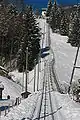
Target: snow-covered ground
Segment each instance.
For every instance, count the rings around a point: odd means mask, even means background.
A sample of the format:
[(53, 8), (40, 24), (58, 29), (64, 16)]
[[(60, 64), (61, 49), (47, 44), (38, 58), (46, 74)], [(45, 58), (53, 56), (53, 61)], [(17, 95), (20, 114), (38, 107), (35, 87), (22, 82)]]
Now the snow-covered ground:
[[(52, 92), (51, 95), (52, 93), (53, 106), (52, 106), (54, 109), (55, 115), (54, 113), (55, 120), (80, 120), (80, 105), (76, 103), (72, 100), (70, 98), (68, 95), (61, 95), (60, 93), (56, 92)], [(34, 93), (34, 94), (29, 96), (28, 99), (23, 100), (19, 106), (14, 108), (15, 109), (11, 110), (6, 117), (1, 117), (1, 120), (23, 120), (21, 119), (25, 118), (25, 120), (29, 120), (26, 118), (31, 118), (31, 114), (32, 115), (37, 103), (39, 104), (39, 101), (40, 93)], [(51, 118), (50, 120), (52, 120)], [(61, 109), (58, 109), (59, 108)]]
[[(34, 73), (36, 70), (35, 80), (35, 85), (36, 83), (35, 90), (36, 92), (37, 90), (37, 85), (38, 71), (37, 73), (38, 69), (38, 63), (33, 70), (28, 73), (28, 80), (27, 78), (28, 86), (28, 91), (32, 93), (34, 92), (34, 85), (33, 87), (34, 81), (34, 75), (35, 73)], [(21, 86), (22, 90), (22, 93), (25, 89), (25, 83), (26, 79), (25, 81), (26, 76), (25, 72), (23, 76), (23, 73), (19, 73), (18, 70), (16, 70), (8, 74), (11, 76), (12, 76), (13, 81)], [(44, 64), (43, 60), (41, 58), (41, 62), (39, 62), (39, 77), (40, 75), (39, 80), (40, 78), (39, 83), (39, 89), (41, 89), (41, 81), (43, 80), (43, 76)], [(34, 72), (34, 70), (35, 70), (35, 71)]]
[[(36, 114), (38, 109), (41, 97), (41, 91), (44, 74), (44, 62), (45, 60), (50, 62), (53, 58), (53, 53), (54, 51), (55, 63), (55, 67), (57, 78), (60, 84), (67, 86), (69, 86), (70, 78), (72, 69), (74, 62), (76, 52), (76, 48), (71, 47), (70, 44), (69, 44), (65, 42), (69, 39), (68, 38), (67, 36), (64, 37), (58, 34), (54, 33), (50, 30), (51, 44), (51, 50), (50, 55), (45, 58), (45, 59), (46, 60), (42, 59), (40, 64), (41, 68), (39, 72), (40, 77), (39, 78), (39, 91), (37, 91), (33, 93), (34, 75), (34, 70), (30, 72), (29, 71), (28, 82), (28, 90), (32, 93), (27, 99), (23, 100), (22, 101), (20, 105), (15, 107), (8, 113), (6, 117), (1, 116), (0, 120), (28, 120), (29, 117), (30, 119), (33, 113), (36, 108)], [(56, 91), (52, 91), (51, 93), (52, 105), (55, 120), (80, 120), (80, 103), (76, 103), (76, 102), (72, 100), (68, 94), (60, 94), (60, 93)], [(3, 93), (3, 96), (6, 97), (6, 94), (10, 94), (14, 100), (17, 95), (19, 96), (22, 90), (21, 89), (20, 85), (16, 84), (16, 83), (2, 77), (0, 77), (0, 82), (1, 80), (3, 84), (5, 88), (5, 89)], [(41, 46), (45, 47), (46, 46), (48, 45), (47, 34), (47, 27), (46, 20), (44, 19), (39, 19), (39, 25), (42, 29), (41, 32), (44, 33), (41, 38), (43, 41), (43, 43), (41, 40)], [(18, 83), (22, 84), (23, 76), (23, 74), (22, 73), (18, 73), (18, 71), (13, 71), (13, 72), (9, 74), (13, 75), (13, 79)], [(79, 71), (75, 70), (77, 74), (75, 74), (74, 79), (75, 80), (79, 79)], [(37, 83), (37, 74), (39, 73), (36, 73), (36, 85)], [(36, 72), (38, 68), (38, 65), (36, 65)], [(79, 59), (77, 64), (78, 66), (80, 62)], [(52, 120), (51, 118), (50, 120)], [(43, 39), (44, 37), (44, 40)], [(79, 57), (80, 59), (80, 56)], [(46, 74), (47, 76), (47, 73)], [(61, 109), (58, 109), (59, 108)]]
[(11, 99), (16, 99), (16, 97), (21, 97), (21, 86), (17, 84), (14, 82), (13, 82), (5, 77), (0, 76), (0, 83), (4, 85), (3, 95), (3, 99), (7, 99), (7, 97), (9, 94)]
[[(70, 44), (66, 43), (68, 39), (68, 37), (65, 37), (55, 33), (54, 33), (52, 34), (51, 35), (51, 48), (53, 49), (55, 57), (55, 61), (56, 63), (55, 65), (56, 71), (58, 78), (62, 84), (66, 84), (69, 85), (71, 75), (72, 69), (74, 63), (76, 52), (76, 48), (72, 47)], [(79, 79), (80, 77), (78, 76), (80, 76), (79, 72), (78, 71), (75, 72), (78, 72), (78, 73), (74, 75), (75, 79)], [(79, 62), (80, 62), (78, 59), (78, 64), (79, 66)], [(79, 59), (80, 57), (80, 56), (78, 57)]]

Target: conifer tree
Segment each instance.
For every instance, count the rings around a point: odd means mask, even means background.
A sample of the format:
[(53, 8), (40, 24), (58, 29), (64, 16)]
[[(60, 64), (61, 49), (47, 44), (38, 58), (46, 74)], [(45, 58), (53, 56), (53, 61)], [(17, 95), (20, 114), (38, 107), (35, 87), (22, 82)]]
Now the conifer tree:
[(72, 23), (72, 27), (71, 31), (69, 35), (68, 44), (69, 42), (72, 46), (77, 47), (80, 43), (80, 20), (78, 16), (76, 15), (75, 15), (73, 20)]
[(69, 21), (66, 15), (65, 16), (65, 12), (64, 14), (61, 21), (60, 28), (60, 34), (63, 35), (67, 36), (68, 35), (69, 27)]
[(74, 17), (76, 14), (76, 13), (72, 11), (69, 18), (69, 34), (70, 36), (73, 26), (73, 21)]
[[(21, 12), (16, 10), (16, 9), (13, 5), (5, 6), (4, 3), (1, 3), (0, 10), (0, 59), (5, 58), (7, 63), (8, 62), (11, 60), (15, 60), (13, 59), (17, 58), (17, 66), (19, 71), (21, 72), (24, 65), (24, 69), (26, 66), (26, 47), (28, 47), (28, 55), (29, 53), (28, 62), (28, 70), (32, 70), (34, 66), (34, 60), (36, 60), (37, 62), (38, 55), (40, 48), (40, 43), (39, 45), (40, 39), (40, 34), (39, 32), (40, 30), (33, 14), (32, 8), (28, 6), (27, 7), (24, 11)], [(0, 63), (1, 65), (1, 61)]]
[[(5, 57), (6, 59), (6, 55), (8, 59), (9, 58), (10, 48), (10, 42), (9, 33), (14, 26), (13, 24), (15, 23), (11, 21), (14, 21), (14, 15), (15, 17), (14, 13), (10, 13), (10, 7), (6, 6), (2, 3), (0, 9), (0, 17), (1, 15), (0, 20), (0, 24), (1, 22), (0, 27), (0, 38), (1, 36), (0, 43), (1, 43), (0, 46), (0, 52), (2, 57)], [(15, 31), (11, 33), (11, 35), (16, 31), (14, 30)], [(11, 38), (12, 40), (12, 37)], [(2, 55), (3, 53), (3, 56)]]
[[(39, 28), (37, 24), (33, 14), (32, 9), (31, 7), (27, 7), (25, 11), (24, 18), (25, 29), (24, 32), (25, 33), (24, 36), (25, 36), (23, 40), (22, 39), (23, 43), (22, 48), (19, 48), (24, 50), (19, 50), (22, 52), (20, 53), (19, 51), (19, 59), (17, 59), (18, 63), (19, 72), (20, 71), (22, 70), (20, 69), (21, 68), (23, 68), (23, 65), (25, 68), (26, 64), (26, 54), (25, 56), (26, 52), (26, 47), (28, 47), (28, 70), (32, 70), (32, 69), (34, 66), (34, 62), (35, 58), (37, 62), (37, 60), (40, 47), (39, 40), (40, 42), (40, 37)], [(18, 62), (22, 60), (20, 60), (20, 57), (24, 58), (23, 61), (25, 62)], [(21, 56), (21, 53), (24, 53), (25, 58), (23, 57), (22, 56), (24, 55)], [(22, 45), (22, 42), (21, 43)], [(20, 67), (19, 66), (21, 67), (19, 68)]]
[(48, 3), (46, 15), (47, 17), (51, 15), (50, 14), (52, 7), (52, 0), (49, 0)]
[(52, 7), (51, 12), (49, 18), (49, 23), (53, 31), (56, 29), (59, 29), (60, 25), (60, 10), (57, 5), (56, 1), (55, 1)]

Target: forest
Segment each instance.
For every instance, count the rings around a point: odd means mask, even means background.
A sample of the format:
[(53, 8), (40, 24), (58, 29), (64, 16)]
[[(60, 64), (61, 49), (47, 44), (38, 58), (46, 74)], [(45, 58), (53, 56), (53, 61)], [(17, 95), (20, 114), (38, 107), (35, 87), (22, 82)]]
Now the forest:
[[(24, 67), (25, 70), (26, 66), (26, 48), (28, 48), (28, 70), (32, 70), (34, 66), (34, 62), (35, 60), (37, 64), (37, 61), (40, 49), (40, 29), (33, 13), (32, 7), (26, 5), (26, 6), (22, 11), (18, 11), (15, 5), (10, 4), (6, 4), (3, 2), (1, 2), (0, 5), (0, 65), (5, 66), (10, 70), (13, 69), (18, 68), (19, 71), (22, 72)], [(13, 65), (11, 64), (16, 63)]]

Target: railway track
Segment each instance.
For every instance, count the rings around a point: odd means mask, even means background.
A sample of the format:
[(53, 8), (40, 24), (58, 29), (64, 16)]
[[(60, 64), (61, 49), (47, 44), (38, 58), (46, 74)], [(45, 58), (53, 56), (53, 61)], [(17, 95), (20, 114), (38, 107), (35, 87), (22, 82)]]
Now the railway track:
[(53, 91), (51, 86), (52, 82), (51, 84), (50, 80), (49, 67), (49, 63), (47, 61), (44, 66), (45, 67), (44, 76), (43, 89), (41, 97), (40, 106), (39, 108), (37, 117), (32, 119), (33, 120), (41, 120), (39, 119), (50, 120), (48, 119), (53, 120), (54, 120), (54, 115), (50, 113), (54, 113), (52, 106), (51, 92)]
[[(51, 71), (51, 67), (49, 61), (46, 62), (44, 62), (44, 77), (43, 84), (43, 88), (41, 96), (40, 105), (38, 110), (38, 114), (37, 117), (32, 119), (33, 120), (41, 120), (39, 119), (50, 120), (48, 119), (53, 120), (54, 120), (54, 115), (50, 113), (54, 113), (52, 106), (51, 92), (54, 90), (52, 77), (51, 74), (52, 76)], [(49, 40), (48, 39), (50, 38), (50, 34), (47, 32), (49, 32), (48, 28), (49, 30), (49, 27), (45, 29), (47, 30), (46, 33), (46, 45), (49, 44)], [(45, 30), (44, 31), (45, 33)]]
[(56, 86), (58, 93), (59, 91), (62, 95), (63, 93), (63, 91), (62, 91), (58, 82), (58, 80), (55, 72), (53, 60), (51, 63), (51, 72), (54, 79), (54, 82)]
[[(52, 86), (52, 84), (50, 78), (49, 69), (50, 65), (49, 67), (49, 62), (47, 61), (48, 62), (44, 62), (44, 74), (43, 87), (42, 91), (40, 95), (39, 103), (40, 103), (38, 107), (38, 110), (35, 106), (33, 113), (34, 114), (30, 117), (32, 118), (28, 118), (26, 119), (33, 120), (39, 120), (42, 119), (47, 120), (51, 119), (49, 120), (54, 120), (54, 115), (53, 114), (54, 112), (52, 106), (51, 92), (53, 91)], [(37, 109), (37, 113), (35, 117), (35, 112)]]
[[(51, 112), (52, 114), (53, 112), (52, 104), (51, 95), (51, 90), (54, 91), (54, 89), (52, 83), (51, 74), (49, 74), (50, 73), (49, 70), (50, 70), (50, 66), (48, 64), (48, 73), (49, 75), (48, 76), (48, 83), (49, 95), (50, 104)], [(54, 115), (53, 114), (51, 115), (52, 119), (53, 120), (54, 120)]]
[[(48, 34), (47, 32), (48, 37), (47, 35), (48, 40), (49, 41), (47, 41), (53, 56), (53, 58), (51, 62), (50, 63), (50, 69), (49, 69), (51, 84), (52, 82), (52, 89), (54, 90), (53, 84), (53, 80), (54, 79), (54, 82), (56, 86), (58, 92), (63, 93), (58, 82), (58, 81), (55, 71), (54, 67), (55, 61), (54, 52), (50, 46), (51, 42), (50, 35), (50, 27), (48, 23), (46, 26), (47, 28), (47, 30)], [(52, 80), (52, 75), (53, 77), (53, 79)]]
[[(41, 92), (39, 98), (35, 107), (32, 115), (31, 118), (27, 118), (27, 119), (32, 120), (38, 120), (42, 119), (47, 120), (52, 120), (56, 119), (54, 117), (54, 115), (57, 111), (56, 109), (56, 112), (52, 109), (54, 109), (53, 106), (52, 97), (52, 93), (55, 89), (54, 88), (54, 84), (55, 84), (58, 91), (61, 92), (60, 87), (59, 89), (59, 84), (58, 84), (56, 76), (54, 70), (54, 62), (53, 60), (53, 64), (51, 60), (50, 61), (45, 59), (44, 60), (44, 74), (42, 86)], [(46, 30), (46, 36), (49, 38), (46, 38), (46, 45), (48, 45), (48, 43), (50, 47), (50, 41), (49, 42), (50, 36), (50, 32), (49, 25), (47, 29), (46, 27), (47, 32)], [(44, 25), (44, 34), (45, 32), (45, 23)], [(43, 41), (42, 43), (42, 48), (43, 46)], [(61, 109), (60, 107), (59, 109)]]

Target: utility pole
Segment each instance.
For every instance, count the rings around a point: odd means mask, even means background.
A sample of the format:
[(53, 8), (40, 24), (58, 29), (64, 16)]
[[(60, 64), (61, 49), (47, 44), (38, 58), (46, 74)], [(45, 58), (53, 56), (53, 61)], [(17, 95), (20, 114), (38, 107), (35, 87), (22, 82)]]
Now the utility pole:
[(48, 23), (48, 42), (49, 48), (51, 43), (50, 38), (50, 27)]
[(36, 59), (34, 62), (35, 67), (34, 68), (34, 93), (35, 91), (35, 87), (36, 75)]
[(3, 59), (2, 61), (3, 57), (3, 37), (1, 35), (1, 65), (3, 65)]
[(27, 98), (30, 93), (30, 91), (29, 93), (27, 89), (28, 79), (28, 46), (26, 49), (26, 74), (25, 87), (25, 92), (22, 92), (21, 96), (22, 94), (22, 98)]
[(39, 64), (40, 60), (40, 54), (39, 52), (38, 59), (38, 70), (37, 81), (37, 90), (38, 92), (39, 80), (39, 66), (40, 62)]
[(24, 90), (24, 65), (23, 67), (23, 74), (22, 85), (22, 93)]
[(43, 49), (43, 42), (44, 38), (43, 40), (44, 34), (43, 32), (42, 37), (42, 44), (41, 45)]
[(27, 92), (27, 81), (28, 75), (27, 77), (27, 72), (28, 60), (28, 46), (26, 49), (26, 76), (25, 89), (26, 94)]
[(41, 73), (41, 49), (40, 47), (39, 58), (39, 70)]
[[(76, 64), (79, 52), (80, 46), (80, 42), (79, 45), (78, 44), (76, 55), (73, 68), (71, 76), (70, 83), (68, 90), (68, 93), (70, 93), (70, 89), (71, 87), (72, 81), (74, 74), (74, 72), (76, 68), (80, 69), (80, 67), (77, 67)], [(77, 18), (78, 16), (78, 0), (77, 1)]]
[(13, 45), (13, 40), (11, 40), (11, 44), (10, 53), (10, 72), (12, 67), (12, 63), (11, 60), (12, 62), (12, 57)]
[(79, 46), (78, 46), (75, 59), (73, 68), (71, 76), (70, 85), (68, 89), (68, 93), (70, 93), (70, 89), (72, 82), (73, 77), (75, 69), (75, 68), (79, 68), (80, 67), (76, 67), (76, 64), (78, 56), (79, 50)]

